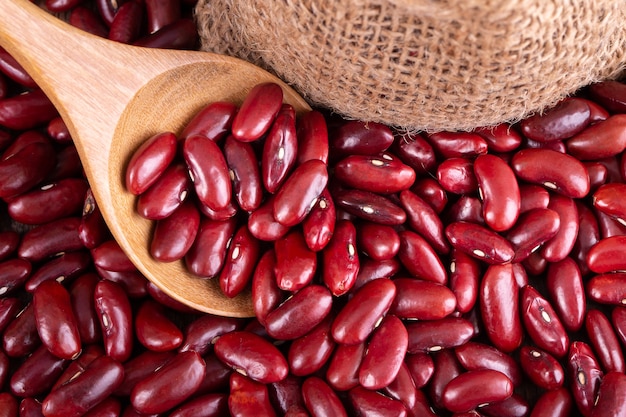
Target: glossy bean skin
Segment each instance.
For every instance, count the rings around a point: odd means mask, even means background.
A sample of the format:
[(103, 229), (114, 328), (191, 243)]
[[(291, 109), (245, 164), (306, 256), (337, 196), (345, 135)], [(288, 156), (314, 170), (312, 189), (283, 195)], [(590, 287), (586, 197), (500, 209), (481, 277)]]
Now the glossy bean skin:
[(336, 206), (359, 218), (376, 223), (393, 226), (403, 224), (406, 220), (407, 215), (405, 211), (391, 200), (381, 195), (365, 191), (352, 189), (339, 191), (333, 194), (333, 199)]
[[(101, 268), (96, 267), (97, 274), (102, 278), (113, 282), (121, 286), (127, 293), (129, 298), (138, 299), (143, 297), (149, 294), (156, 297), (150, 289), (151, 284), (139, 271), (125, 272), (108, 271)], [(159, 302), (164, 302), (160, 297)]]
[(8, 78), (26, 87), (37, 87), (37, 85), (28, 73), (15, 59), (12, 55), (7, 52), (4, 48), (0, 48), (0, 68), (3, 74)]
[(234, 416), (243, 417), (258, 415), (262, 415), (270, 417), (275, 417), (277, 414), (270, 401), (267, 385), (257, 382), (235, 372), (231, 374), (229, 385), (229, 392), (228, 403), (230, 415)]
[(190, 271), (195, 275), (202, 277), (214, 277), (219, 273), (224, 263), (226, 256), (228, 243), (235, 233), (236, 227), (236, 222), (235, 218), (219, 221), (213, 220), (205, 217), (201, 217), (199, 227), (194, 242), (185, 255), (185, 264)]
[(396, 230), (389, 226), (382, 225), (366, 222), (358, 225), (357, 234), (357, 242), (358, 248), (370, 258), (376, 260), (385, 260), (394, 258), (398, 253), (400, 245), (400, 239)]
[(562, 101), (545, 113), (531, 116), (520, 123), (521, 131), (525, 136), (536, 141), (545, 142), (566, 139), (575, 135), (585, 129), (589, 123), (591, 114), (589, 107), (585, 101), (575, 98), (570, 98)]
[(525, 329), (535, 344), (540, 348), (552, 354), (558, 358), (562, 358), (567, 352), (569, 344), (569, 338), (557, 314), (547, 300), (534, 288), (528, 285), (521, 289), (520, 296), (520, 308)]
[(232, 136), (228, 136), (225, 141), (224, 146), (224, 153), (231, 177), (234, 196), (240, 208), (245, 211), (250, 212), (255, 210), (261, 205), (263, 188), (261, 181), (261, 176), (256, 155), (251, 145), (240, 141), (235, 140)]
[(10, 357), (22, 357), (34, 351), (41, 343), (38, 334), (33, 304), (31, 301), (22, 309), (12, 321), (8, 324), (3, 333), (3, 351)]
[(303, 234), (298, 230), (293, 230), (283, 237), (274, 242), (274, 250), (276, 262), (274, 269), (277, 285), (281, 290), (294, 292), (301, 289), (312, 281), (317, 269), (317, 255), (307, 247)]
[(123, 380), (123, 365), (108, 356), (101, 356), (90, 363), (88, 367), (74, 379), (61, 386), (46, 396), (42, 404), (42, 413), (47, 416), (77, 416), (81, 416), (110, 395)]
[(289, 232), (290, 228), (278, 222), (274, 217), (274, 202), (275, 196), (269, 196), (260, 206), (248, 216), (248, 228), (251, 234), (256, 238), (263, 241), (274, 241), (284, 236)]
[(260, 258), (255, 269), (252, 279), (252, 285), (251, 294), (254, 313), (258, 321), (265, 326), (267, 315), (277, 307), (282, 302), (283, 296), (283, 291), (277, 286), (274, 270), (276, 263), (276, 258), (274, 250), (270, 249), (265, 252)]
[(593, 211), (596, 217), (598, 223), (601, 239), (617, 236), (622, 236), (626, 235), (626, 227), (618, 221), (599, 210), (592, 208)]
[(333, 352), (329, 362), (325, 377), (326, 382), (334, 389), (338, 391), (346, 391), (358, 385), (359, 383), (359, 369), (365, 353), (366, 347), (366, 342), (350, 345), (338, 344)]
[(298, 118), (296, 125), (296, 133), (298, 140), (297, 164), (301, 164), (311, 159), (318, 159), (326, 163), (328, 162), (329, 145), (328, 130), (325, 118), (319, 111), (314, 110), (305, 113)]
[(430, 380), (427, 390), (427, 392), (433, 406), (442, 409), (446, 408), (443, 404), (443, 391), (451, 380), (463, 373), (463, 369), (457, 359), (452, 349), (445, 349), (440, 351), (432, 353), (434, 368), (434, 372)]
[(382, 393), (401, 402), (409, 411), (417, 406), (418, 401), (421, 401), (424, 397), (423, 393), (417, 390), (411, 374), (405, 362), (402, 362), (395, 379), (388, 385), (382, 389)]
[(238, 140), (246, 142), (251, 142), (256, 140), (269, 130), (271, 125), (281, 109), (283, 98), (283, 94), (282, 90), (277, 84), (271, 83), (264, 83), (256, 86), (250, 91), (244, 100), (233, 120), (232, 127), (232, 134)]
[(162, 367), (175, 356), (175, 352), (155, 352), (147, 350), (132, 358), (124, 363), (124, 378), (122, 383), (114, 390), (114, 395), (123, 396), (129, 396), (135, 385), (152, 374), (158, 369)]
[(296, 162), (297, 156), (297, 147), (298, 143), (296, 131), (295, 110), (290, 104), (283, 104), (271, 126), (264, 141), (261, 157), (261, 175), (263, 184), (268, 192), (272, 194), (276, 192), (285, 181)]
[(237, 112), (237, 107), (234, 103), (219, 101), (207, 105), (195, 114), (183, 130), (180, 136), (183, 139), (195, 135), (200, 135), (206, 137), (212, 141), (217, 142), (226, 137), (230, 129), (234, 117)]
[(453, 250), (451, 256), (449, 280), (449, 288), (455, 296), (456, 300), (456, 310), (462, 313), (467, 313), (473, 308), (477, 300), (478, 296), (479, 281), (482, 275), (478, 259), (457, 250)]
[(383, 261), (375, 261), (371, 259), (364, 259), (359, 270), (355, 284), (352, 291), (356, 291), (368, 282), (378, 278), (391, 278), (399, 272), (402, 266), (396, 257), (391, 259)]
[(614, 80), (606, 80), (601, 82), (593, 84), (589, 87), (589, 93), (594, 102), (596, 102), (608, 110), (615, 113), (622, 113), (626, 108), (624, 105), (624, 91), (625, 89), (622, 83)]
[(518, 148), (522, 141), (521, 135), (517, 131), (517, 130), (508, 124), (503, 123), (493, 127), (481, 127), (474, 130), (474, 132), (481, 136), (487, 143), (489, 150), (496, 152), (509, 152)]
[(336, 212), (335, 205), (328, 189), (324, 189), (302, 223), (304, 236), (308, 247), (315, 252), (322, 250), (330, 241), (335, 230)]
[[(138, 23), (143, 16), (145, 11), (142, 4), (135, 2), (126, 2), (118, 6), (114, 12), (112, 9), (107, 20), (110, 21), (109, 28), (108, 39), (117, 42), (129, 44), (138, 39), (141, 34), (141, 27)], [(111, 2), (107, 0), (100, 0), (97, 5), (106, 4), (111, 6)], [(110, 8), (106, 7), (107, 11)], [(99, 13), (104, 16), (104, 13)]]
[(598, 397), (591, 413), (591, 417), (601, 417), (599, 416), (616, 417), (626, 413), (626, 378), (624, 374), (619, 372), (608, 372), (603, 378), (598, 393)]
[(522, 382), (522, 370), (513, 357), (489, 345), (482, 343), (471, 341), (455, 348), (454, 352), (459, 362), (466, 370), (489, 369), (495, 370), (500, 372), (507, 376), (515, 387), (519, 386)]
[(361, 287), (337, 314), (331, 329), (333, 337), (337, 343), (346, 344), (357, 344), (365, 341), (374, 329), (379, 320), (386, 314), (390, 307), (396, 294), (396, 288), (394, 283), (390, 280), (386, 278), (380, 278), (371, 281)]
[(197, 318), (187, 325), (184, 330), (184, 338), (183, 342), (177, 349), (178, 352), (191, 351), (195, 351), (204, 356), (211, 352), (215, 339), (224, 334), (242, 329), (243, 325), (243, 321), (233, 318), (210, 315), (206, 315)]
[(228, 397), (226, 394), (218, 393), (208, 394), (194, 398), (174, 410), (170, 414), (171, 417), (192, 417), (200, 415), (208, 417), (219, 417), (228, 413)]
[(58, 116), (58, 112), (45, 94), (38, 88), (30, 91), (0, 100), (0, 125), (13, 130), (28, 130), (48, 122)]
[(47, 280), (40, 284), (33, 293), (33, 305), (38, 334), (42, 342), (52, 354), (63, 359), (73, 359), (81, 353), (81, 343), (77, 320), (72, 307), (69, 291), (61, 284), (54, 280)]
[(116, 241), (112, 239), (110, 239), (90, 251), (93, 259), (96, 266), (109, 271), (122, 272), (131, 272), (136, 271), (136, 268)]
[(546, 390), (555, 390), (563, 386), (565, 375), (564, 371), (560, 363), (550, 354), (540, 349), (529, 346), (523, 346), (520, 350), (519, 355), (520, 365), (527, 377), (536, 385)]
[(212, 210), (218, 211), (227, 207), (231, 199), (232, 187), (229, 175), (228, 167), (223, 153), (216, 143), (205, 137), (198, 135), (194, 135), (186, 138), (183, 143), (182, 152), (188, 167), (191, 173), (195, 191), (201, 203)]
[(224, 265), (219, 275), (219, 281), (220, 287), (226, 296), (233, 297), (243, 291), (252, 278), (253, 270), (260, 255), (259, 242), (250, 233), (246, 226), (242, 225), (235, 233), (228, 249)]
[(583, 164), (572, 156), (548, 149), (524, 149), (516, 153), (513, 157), (511, 162), (511, 166), (516, 175), (521, 179), (530, 183), (539, 184), (560, 194), (573, 198), (581, 198), (587, 195), (590, 189), (590, 183), (586, 168)]
[(21, 309), (21, 300), (15, 297), (9, 297), (5, 296), (0, 299), (0, 332), (4, 331), (4, 330), (13, 320), (17, 316)]
[(567, 361), (567, 368), (570, 380), (570, 390), (575, 404), (580, 412), (584, 416), (590, 416), (596, 399), (601, 381), (604, 375), (599, 363), (590, 346), (583, 342), (579, 341), (573, 341), (570, 346)]
[(29, 278), (33, 269), (31, 262), (24, 259), (14, 258), (0, 262), (0, 291), (3, 294), (9, 294), (14, 291), (24, 287), (25, 283)]
[(289, 365), (289, 373), (297, 376), (305, 376), (313, 374), (318, 371), (326, 364), (332, 353), (336, 345), (330, 332), (333, 316), (328, 314), (325, 319), (306, 334), (294, 340), (291, 344), (287, 354), (287, 358)]
[(487, 225), (494, 231), (501, 232), (510, 229), (515, 223), (519, 217), (521, 202), (519, 187), (515, 175), (509, 165), (500, 158), (493, 155), (480, 155), (474, 162), (473, 167), (483, 202), (483, 216)]
[(343, 121), (337, 128), (333, 129), (329, 132), (329, 139), (330, 155), (337, 157), (348, 155), (377, 155), (387, 150), (392, 144), (394, 140), (393, 133), (389, 127), (380, 123), (353, 120), (349, 121)]
[(110, 232), (95, 201), (93, 194), (90, 188), (86, 194), (84, 202), (80, 226), (79, 224), (78, 235), (80, 240), (86, 249), (93, 249), (106, 241), (110, 236)]
[(626, 146), (626, 115), (621, 114), (611, 115), (608, 119), (594, 124), (567, 141), (567, 152), (579, 160), (596, 160), (616, 155), (622, 152)]
[(611, 322), (616, 333), (622, 345), (626, 345), (626, 308), (622, 307), (614, 307), (611, 313)]
[(626, 259), (621, 249), (626, 241), (626, 236), (618, 235), (602, 239), (592, 247), (589, 250), (587, 256), (587, 264), (590, 270), (598, 274), (601, 274), (614, 271), (621, 271), (626, 269)]
[(0, 395), (0, 416), (5, 417), (18, 417), (18, 402), (16, 398), (12, 394), (8, 392), (2, 392)]
[(43, 415), (41, 411), (41, 406), (42, 408), (41, 402), (33, 398), (23, 398), (19, 405), (19, 417), (42, 417)]
[(183, 333), (166, 315), (163, 306), (152, 300), (147, 299), (143, 302), (137, 311), (135, 318), (135, 333), (137, 338), (142, 345), (147, 348), (154, 351), (167, 351), (175, 349), (182, 344), (183, 338)]
[(575, 261), (571, 258), (567, 257), (561, 261), (549, 264), (546, 275), (546, 283), (548, 294), (553, 306), (566, 330), (572, 332), (576, 332), (582, 327), (586, 310), (586, 300), (585, 287), (582, 279), (582, 275)]
[[(4, 152), (0, 161), (0, 177), (3, 180), (0, 186), (0, 197), (5, 198), (16, 196), (31, 189), (45, 179), (48, 174), (54, 169), (55, 163), (55, 158), (50, 158), (54, 154), (54, 150), (49, 142), (44, 138), (33, 143), (29, 143), (13, 152), (10, 152), (11, 147)], [(20, 137), (24, 137), (28, 134), (23, 134), (15, 140), (14, 145), (20, 142)]]
[(614, 272), (612, 273), (606, 273), (592, 276), (586, 284), (586, 293), (591, 300), (604, 304), (621, 305), (626, 304), (626, 273), (622, 272)]
[(515, 262), (520, 262), (525, 260), (541, 247), (541, 245), (553, 238), (559, 231), (560, 225), (560, 218), (557, 212), (548, 208), (544, 209), (537, 208), (528, 211), (522, 214), (514, 227), (507, 232), (506, 237), (514, 249), (515, 254), (512, 260)]
[(542, 245), (541, 254), (548, 262), (557, 262), (563, 260), (571, 251), (575, 245), (579, 229), (578, 210), (575, 201), (569, 197), (553, 194), (550, 198), (550, 202), (547, 208), (556, 212), (559, 216), (559, 229), (556, 235)]
[(593, 205), (597, 209), (614, 218), (623, 224), (626, 220), (626, 207), (622, 201), (621, 196), (626, 190), (626, 184), (618, 183), (608, 183), (600, 186), (593, 195)]
[(587, 169), (590, 180), (590, 192), (594, 193), (598, 188), (607, 183), (609, 179), (609, 175), (608, 168), (603, 164), (599, 162), (584, 162)]
[(105, 350), (108, 356), (121, 362), (125, 362), (131, 356), (133, 345), (133, 327), (131, 307), (129, 299), (122, 287), (115, 283), (105, 280), (101, 280), (96, 286), (94, 295), (95, 303), (102, 332)]
[(523, 395), (519, 395), (514, 392), (511, 396), (504, 400), (491, 403), (481, 407), (480, 408), (481, 413), (488, 417), (523, 417), (527, 416), (530, 410), (530, 405)]
[(403, 162), (415, 170), (416, 174), (424, 174), (428, 172), (432, 172), (436, 166), (436, 156), (432, 146), (422, 135), (407, 133), (395, 139), (392, 145), (393, 153), (399, 157)]
[(501, 372), (489, 369), (482, 369), (465, 372), (456, 377), (449, 382), (442, 394), (442, 401), (444, 406), (449, 410), (455, 412), (467, 412), (482, 404), (495, 402), (505, 400), (513, 394), (513, 385), (509, 378)]
[(78, 216), (64, 218), (38, 226), (30, 230), (23, 235), (20, 240), (19, 247), (16, 247), (18, 256), (29, 261), (39, 261), (62, 252), (77, 250), (84, 247), (78, 235), (78, 231), (81, 220)]
[(542, 208), (544, 209), (548, 207), (550, 196), (549, 192), (543, 187), (535, 184), (519, 184), (520, 198), (520, 214), (536, 208)]
[[(187, 399), (198, 389), (204, 376), (205, 364), (202, 358), (195, 352), (190, 351), (176, 354), (170, 361), (149, 376), (140, 381), (132, 390), (130, 397), (131, 403), (136, 410), (145, 414), (162, 413), (175, 407)], [(172, 380), (179, 381), (176, 385), (172, 385)]]
[(504, 238), (488, 228), (475, 224), (467, 222), (455, 222), (448, 225), (445, 229), (446, 236), (454, 248), (479, 259), (491, 264), (501, 264), (509, 262), (513, 259), (515, 253), (511, 243)]
[(76, 251), (63, 254), (46, 262), (30, 275), (24, 287), (27, 291), (32, 293), (37, 287), (41, 283), (47, 280), (55, 280), (59, 282), (69, 282), (89, 269), (90, 261), (89, 253), (85, 251)]
[(147, 15), (148, 29), (147, 27), (149, 33), (153, 33), (166, 26), (174, 22), (180, 18), (180, 1), (178, 0), (157, 1), (151, 0), (147, 0), (145, 3)]
[(184, 202), (193, 186), (187, 172), (187, 170), (184, 164), (175, 163), (167, 168), (149, 189), (140, 195), (137, 201), (137, 211), (142, 217), (152, 220), (159, 220), (169, 216)]
[(360, 264), (356, 243), (357, 239), (357, 233), (356, 228), (353, 223), (347, 220), (339, 220), (336, 224), (333, 236), (328, 244), (322, 251), (322, 280), (334, 296), (340, 296), (348, 292), (355, 284)]
[(571, 395), (566, 388), (559, 388), (559, 389), (543, 393), (538, 399), (531, 412), (530, 417), (566, 417), (571, 415), (571, 412), (574, 406), (573, 400)]
[(332, 296), (329, 290), (325, 286), (317, 284), (312, 284), (303, 288), (277, 307), (266, 316), (265, 323), (266, 330), (270, 336), (276, 339), (283, 340), (291, 340), (304, 336), (322, 321), (330, 312), (332, 305)]
[(397, 289), (397, 294), (389, 311), (393, 314), (403, 319), (432, 320), (440, 319), (450, 315), (455, 311), (456, 305), (456, 298), (453, 292), (444, 285), (428, 281), (411, 278), (405, 278), (400, 277), (392, 279)]
[(467, 194), (473, 194), (477, 191), (478, 185), (477, 180), (473, 171), (473, 162), (469, 159), (458, 157), (446, 159), (438, 165), (436, 174), (437, 180), (444, 190), (451, 193), (460, 195)]
[(291, 375), (290, 374), (288, 377), (281, 381), (272, 384), (268, 387), (271, 400), (270, 400), (279, 413), (290, 416), (308, 416), (304, 403), (301, 390), (302, 378)]
[(440, 254), (447, 254), (450, 250), (449, 245), (445, 237), (443, 223), (434, 209), (424, 200), (410, 190), (405, 190), (400, 192), (399, 196), (400, 202), (407, 215), (407, 221), (413, 230), (418, 233), (427, 240), (432, 247)]
[(360, 386), (357, 386), (349, 391), (348, 396), (351, 404), (358, 414), (358, 415), (367, 416), (379, 414), (388, 415), (392, 415), (400, 417), (404, 417), (408, 415), (405, 406), (399, 401), (384, 395), (375, 391), (372, 391)]
[(523, 332), (519, 309), (519, 290), (513, 275), (513, 270), (511, 264), (489, 266), (484, 275), (481, 282), (479, 295), (481, 304), (480, 310), (486, 333), (489, 339), (495, 347), (504, 352), (511, 352), (521, 345)]
[(170, 262), (184, 258), (187, 253), (193, 244), (199, 228), (200, 222), (200, 213), (194, 204), (188, 199), (168, 217), (158, 221), (154, 229), (150, 246), (150, 253), (153, 258), (163, 262)]
[(276, 194), (273, 205), (273, 210), (274, 218), (280, 223), (286, 226), (294, 226), (302, 222), (311, 209), (312, 205), (324, 190), (328, 182), (328, 174), (326, 166), (321, 160), (314, 159), (306, 162), (298, 166), (291, 174), (280, 188)]
[(390, 154), (384, 153), (378, 156), (354, 155), (349, 156), (341, 160), (334, 165), (333, 170), (335, 176), (344, 186), (357, 189), (383, 194), (389, 194), (396, 193), (409, 188), (414, 183), (416, 176), (415, 171), (410, 167)]
[(605, 314), (596, 309), (590, 309), (587, 313), (585, 319), (585, 328), (592, 347), (605, 373), (614, 372), (619, 372), (624, 373), (626, 367), (620, 344), (610, 321)]
[(430, 205), (437, 213), (441, 213), (448, 203), (448, 198), (447, 193), (435, 179), (426, 177), (422, 179), (418, 179), (415, 184), (411, 187), (411, 191), (420, 197)]
[(53, 385), (67, 366), (70, 361), (54, 356), (45, 346), (41, 346), (36, 350), (12, 373), (10, 380), (10, 388), (12, 393), (21, 397), (33, 397), (48, 392)]
[(462, 345), (470, 340), (474, 335), (474, 329), (472, 323), (463, 318), (453, 317), (448, 317), (438, 320), (409, 322), (406, 326), (408, 334), (408, 347), (407, 351), (410, 353), (423, 352), (433, 352), (448, 348), (453, 348)]
[(579, 215), (579, 231), (571, 256), (576, 262), (583, 276), (587, 275), (590, 271), (586, 261), (589, 249), (597, 243), (601, 238), (599, 225), (594, 211), (583, 204), (577, 201), (577, 207)]
[[(12, 255), (18, 251), (22, 241), (25, 235), (21, 235), (14, 231), (5, 231), (0, 233), (0, 261), (6, 260)], [(21, 257), (25, 256), (19, 255)]]
[(172, 49), (179, 49), (183, 50), (196, 48), (198, 41), (198, 33), (193, 19), (187, 18), (181, 18), (153, 33), (144, 36), (134, 41), (132, 44), (138, 46), (151, 48)]
[(485, 225), (485, 221), (483, 215), (483, 205), (480, 199), (477, 197), (466, 195), (461, 195), (455, 202), (448, 206), (444, 213), (444, 218), (446, 223), (459, 222), (466, 222), (481, 225)]
[(447, 273), (440, 258), (432, 247), (428, 243), (427, 241), (418, 234), (409, 230), (404, 230), (399, 233), (400, 237), (400, 248), (398, 254), (398, 258), (402, 264), (412, 276), (439, 284), (445, 284), (448, 278)]
[(312, 417), (333, 416), (342, 417), (347, 417), (348, 415), (345, 408), (337, 395), (325, 381), (318, 377), (313, 376), (306, 379), (302, 385), (302, 394), (305, 405)]
[(472, 158), (487, 153), (488, 145), (483, 137), (473, 132), (445, 132), (428, 133), (427, 138), (437, 153), (441, 155), (444, 159), (458, 157), (465, 157)]
[(152, 136), (140, 145), (138, 149), (134, 152), (126, 168), (125, 182), (127, 190), (133, 194), (138, 195), (146, 191), (158, 178), (165, 170), (173, 160), (176, 154), (177, 146), (177, 138), (173, 132), (162, 132)]

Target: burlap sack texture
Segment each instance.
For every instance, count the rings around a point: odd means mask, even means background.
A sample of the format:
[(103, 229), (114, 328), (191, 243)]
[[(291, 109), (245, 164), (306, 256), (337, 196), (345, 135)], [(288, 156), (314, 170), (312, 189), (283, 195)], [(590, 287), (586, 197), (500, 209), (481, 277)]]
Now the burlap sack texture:
[(545, 109), (590, 83), (619, 77), (626, 61), (626, 1), (618, 0), (200, 0), (195, 12), (204, 50), (240, 57), (272, 71), (290, 84), (314, 105), (329, 108), (346, 117), (381, 122), (411, 130), (425, 131), (464, 130), (518, 120), (532, 113)]

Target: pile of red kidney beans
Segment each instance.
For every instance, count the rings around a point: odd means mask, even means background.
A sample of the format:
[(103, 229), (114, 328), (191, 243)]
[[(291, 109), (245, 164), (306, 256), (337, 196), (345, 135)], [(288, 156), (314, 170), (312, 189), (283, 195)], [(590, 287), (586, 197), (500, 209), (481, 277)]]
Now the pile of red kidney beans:
[[(473, 416), (503, 417), (626, 416), (626, 84), (608, 81), (587, 88), (548, 111), (514, 124), (459, 133), (408, 134), (377, 123), (344, 120), (321, 109), (296, 116), (275, 84), (257, 85), (239, 108), (229, 103), (209, 103), (180, 134), (164, 132), (146, 140), (129, 162), (126, 187), (137, 196), (138, 213), (157, 222), (150, 252), (163, 262), (181, 259), (199, 279), (216, 279), (228, 297), (251, 287), (255, 318), (226, 318), (193, 311), (166, 296), (137, 271), (110, 235), (90, 191), (70, 135), (53, 106), (13, 58), (0, 49), (0, 337), (0, 417), (68, 416)], [(116, 41), (165, 48), (197, 48), (198, 40), (191, 13), (195, 1), (174, 0), (86, 1), (46, 1), (49, 10), (63, 13), (73, 25)]]

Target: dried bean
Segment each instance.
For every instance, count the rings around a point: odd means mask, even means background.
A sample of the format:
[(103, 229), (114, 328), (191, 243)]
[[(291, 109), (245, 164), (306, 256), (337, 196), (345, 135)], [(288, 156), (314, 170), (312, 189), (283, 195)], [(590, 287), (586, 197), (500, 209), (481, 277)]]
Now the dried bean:
[(597, 398), (591, 413), (591, 417), (617, 417), (626, 414), (626, 376), (620, 372), (608, 372), (603, 378), (599, 389)]
[(282, 105), (283, 95), (282, 89), (277, 84), (271, 83), (263, 83), (252, 88), (241, 105), (232, 122), (232, 134), (237, 139), (246, 142), (254, 141), (258, 139), (269, 130), (271, 125), (280, 111)]
[(375, 391), (369, 390), (361, 386), (357, 386), (348, 392), (348, 396), (352, 407), (358, 415), (363, 416), (386, 415), (391, 415), (401, 417), (405, 417), (408, 415), (405, 407), (400, 401), (393, 399)]
[(220, 287), (225, 295), (229, 297), (233, 297), (240, 293), (248, 284), (252, 277), (252, 275), (260, 254), (259, 244), (258, 240), (251, 235), (247, 227), (243, 224), (235, 233), (229, 245), (224, 264), (219, 276), (219, 281)]
[(483, 201), (483, 216), (487, 225), (495, 231), (500, 232), (510, 229), (516, 222), (520, 214), (521, 200), (519, 188), (515, 175), (511, 169), (501, 158), (491, 155), (481, 155), (474, 160), (473, 169), (478, 183), (479, 191)]
[(289, 373), (296, 376), (305, 376), (313, 374), (321, 369), (329, 359), (336, 345), (332, 337), (330, 329), (331, 327), (333, 316), (329, 314), (323, 321), (306, 334), (294, 340), (291, 344), (288, 351), (287, 358), (289, 365)]
[(563, 385), (565, 376), (564, 371), (560, 363), (550, 354), (540, 349), (528, 346), (523, 346), (520, 350), (520, 354), (519, 358), (521, 367), (528, 378), (537, 386), (547, 390), (555, 390), (559, 388)]
[(275, 118), (264, 140), (261, 158), (261, 178), (266, 190), (272, 194), (276, 192), (285, 181), (296, 162), (297, 156), (297, 142), (295, 119), (295, 109), (290, 104), (283, 104)]
[(244, 417), (260, 415), (270, 417), (274, 417), (277, 415), (270, 401), (267, 385), (252, 380), (235, 372), (230, 377), (229, 395), (228, 400), (229, 410), (231, 415)]
[(586, 102), (577, 98), (569, 98), (562, 101), (545, 113), (534, 115), (525, 119), (520, 123), (521, 131), (528, 138), (542, 142), (566, 139), (575, 135), (587, 127), (590, 121), (591, 112)]
[(445, 227), (445, 232), (447, 237), (451, 244), (454, 248), (474, 257), (490, 264), (503, 264), (512, 261), (515, 254), (513, 246), (506, 239), (495, 232), (483, 226), (467, 222), (454, 222)]
[(338, 128), (329, 131), (329, 140), (330, 154), (336, 157), (348, 155), (377, 155), (387, 150), (392, 144), (394, 140), (393, 133), (389, 127), (380, 123), (359, 121), (357, 120), (342, 121)]
[(487, 141), (481, 136), (475, 133), (469, 132), (447, 132), (443, 131), (426, 135), (427, 139), (433, 147), (435, 151), (445, 159), (459, 157), (473, 158), (479, 155), (487, 153), (488, 149)]
[(124, 362), (131, 357), (133, 345), (133, 328), (131, 306), (127, 295), (122, 287), (115, 283), (107, 280), (102, 280), (96, 286), (94, 296), (96, 308), (103, 336), (105, 350), (108, 356), (120, 362)]
[(139, 147), (133, 154), (126, 168), (125, 183), (127, 190), (136, 195), (142, 194), (161, 176), (173, 160), (176, 154), (177, 146), (177, 138), (175, 134), (171, 132), (163, 132), (154, 135), (142, 143)]
[(587, 313), (585, 319), (585, 329), (595, 353), (605, 373), (614, 372), (619, 372), (624, 373), (626, 367), (620, 345), (616, 335), (609, 320), (604, 313), (596, 309), (590, 309)]
[(513, 393), (513, 385), (510, 379), (501, 372), (489, 369), (482, 369), (465, 372), (454, 378), (447, 384), (442, 394), (442, 403), (449, 410), (453, 412), (467, 412), (479, 406), (495, 402), (502, 401), (510, 397)]
[(329, 243), (322, 251), (322, 280), (334, 296), (340, 296), (348, 292), (354, 286), (360, 265), (356, 244), (357, 236), (356, 228), (353, 223), (346, 220), (341, 220), (336, 223), (334, 234)]
[(234, 103), (220, 101), (209, 104), (194, 115), (190, 121), (185, 127), (180, 135), (181, 139), (196, 135), (201, 135), (215, 142), (219, 142), (222, 138), (226, 137), (229, 131), (236, 113), (237, 113), (237, 107)]
[(448, 348), (452, 348), (463, 345), (471, 339), (474, 335), (474, 329), (472, 323), (463, 318), (447, 317), (439, 320), (409, 322), (406, 326), (408, 334), (408, 353), (415, 353), (420, 351), (429, 352), (433, 352)]
[(432, 320), (437, 320), (448, 316), (454, 312), (456, 307), (456, 298), (453, 292), (444, 285), (428, 281), (410, 278), (394, 278), (393, 281), (397, 290), (397, 294), (389, 311), (393, 314), (403, 319)]
[(302, 393), (305, 405), (312, 417), (332, 416), (343, 417), (347, 417), (348, 415), (341, 401), (337, 395), (328, 384), (318, 377), (313, 376), (306, 379), (302, 385)]

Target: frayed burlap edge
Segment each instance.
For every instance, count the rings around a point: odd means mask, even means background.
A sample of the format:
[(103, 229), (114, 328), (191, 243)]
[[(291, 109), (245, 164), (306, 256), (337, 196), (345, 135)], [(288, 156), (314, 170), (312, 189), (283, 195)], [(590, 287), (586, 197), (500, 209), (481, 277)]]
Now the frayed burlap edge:
[(611, 0), (470, 0), (464, 3), (453, 0), (290, 0), (279, 1), (249, 0), (200, 0), (196, 9), (196, 16), (203, 49), (242, 58), (269, 70), (290, 84), (313, 105), (327, 108), (348, 118), (375, 121), (413, 131), (470, 130), (476, 127), (516, 121), (547, 108), (586, 85), (606, 79), (615, 79), (622, 73), (626, 59), (626, 12), (621, 3)]

